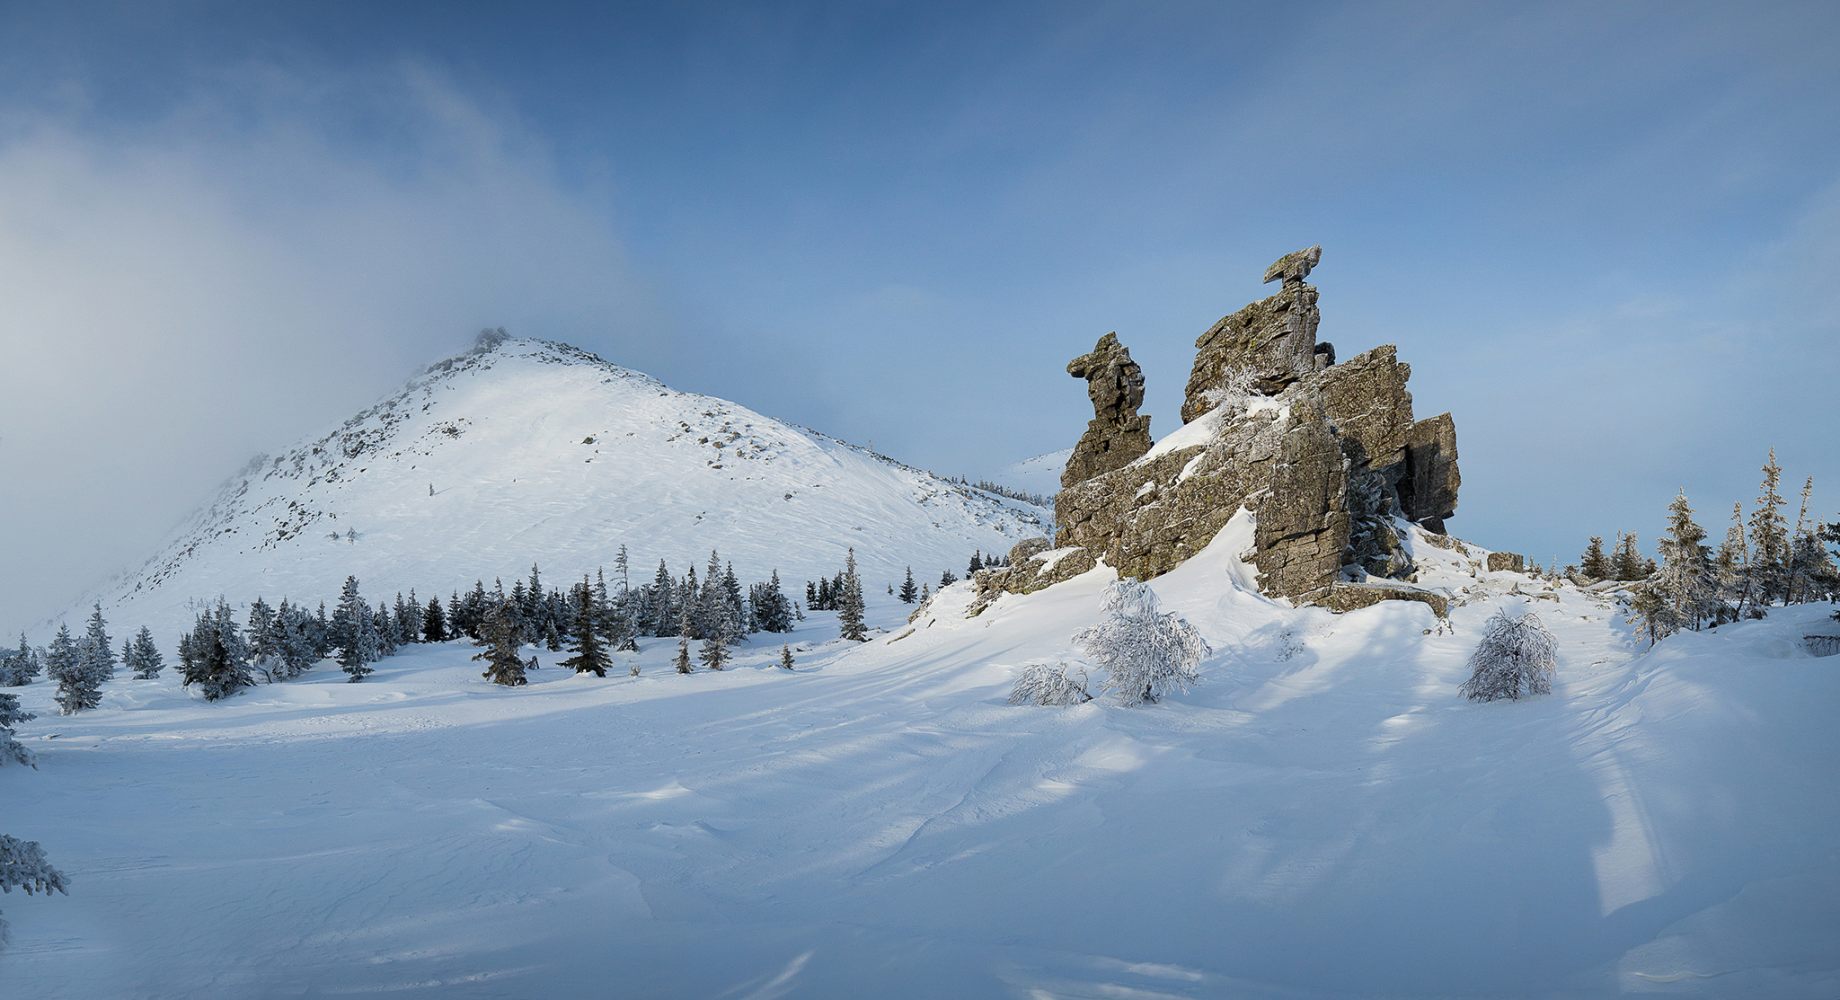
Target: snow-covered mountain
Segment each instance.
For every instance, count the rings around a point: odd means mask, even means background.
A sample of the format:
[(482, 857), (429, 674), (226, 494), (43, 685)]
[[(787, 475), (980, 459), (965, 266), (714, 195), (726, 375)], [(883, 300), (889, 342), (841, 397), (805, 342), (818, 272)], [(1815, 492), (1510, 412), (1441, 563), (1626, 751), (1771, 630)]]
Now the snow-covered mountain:
[(968, 488), (828, 436), (774, 420), (729, 401), (681, 391), (567, 345), (529, 339), (487, 340), (474, 351), (437, 363), (391, 396), (326, 432), (245, 467), (150, 560), (96, 594), (121, 628), (147, 623), (160, 631), (189, 623), (192, 606), (215, 597), (317, 600), (334, 598), (345, 575), (356, 574), (374, 598), (417, 587), (424, 598), (502, 575), (509, 581), (538, 563), (554, 584), (603, 566), (612, 574), (617, 548), (628, 546), (634, 579), (649, 579), (662, 558), (678, 573), (718, 549), (744, 579), (763, 578), (776, 568), (788, 585), (836, 572), (853, 546), (869, 587), (898, 582), (908, 565), (923, 579), (936, 579), (945, 568), (961, 573), (973, 550), (998, 551), (1046, 530), (1048, 514), (1040, 508)]

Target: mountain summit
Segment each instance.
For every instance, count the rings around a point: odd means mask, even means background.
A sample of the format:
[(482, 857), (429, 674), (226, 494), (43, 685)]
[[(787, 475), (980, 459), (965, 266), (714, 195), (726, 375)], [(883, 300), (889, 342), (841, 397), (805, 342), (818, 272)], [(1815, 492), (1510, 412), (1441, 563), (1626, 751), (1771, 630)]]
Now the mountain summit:
[(1041, 508), (955, 483), (828, 436), (775, 420), (726, 400), (681, 391), (569, 345), (488, 333), (473, 350), (429, 367), (394, 394), (322, 434), (279, 453), (254, 459), (148, 563), (103, 589), (98, 596), (121, 619), (167, 628), (183, 625), (196, 602), (217, 597), (328, 600), (351, 573), (376, 593), (464, 589), (477, 578), (520, 577), (534, 562), (561, 580), (603, 567), (611, 574), (620, 545), (628, 547), (634, 580), (649, 578), (662, 558), (678, 571), (718, 550), (746, 578), (764, 578), (776, 568), (788, 583), (837, 572), (852, 546), (870, 587), (900, 581), (907, 567), (936, 578), (944, 568), (962, 573), (972, 551), (1001, 552), (1022, 538), (1041, 533), (1049, 517)]

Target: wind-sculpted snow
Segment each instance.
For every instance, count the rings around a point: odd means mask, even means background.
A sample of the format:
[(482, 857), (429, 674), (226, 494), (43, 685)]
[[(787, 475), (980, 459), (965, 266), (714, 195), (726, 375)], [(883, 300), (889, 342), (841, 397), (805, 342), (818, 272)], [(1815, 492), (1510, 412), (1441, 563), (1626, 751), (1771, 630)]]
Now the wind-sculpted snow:
[(115, 621), (152, 624), (169, 641), (198, 604), (222, 595), (239, 604), (255, 598), (330, 601), (347, 575), (357, 574), (369, 594), (465, 590), (476, 578), (520, 577), (534, 560), (554, 582), (612, 565), (617, 548), (628, 545), (635, 579), (649, 577), (662, 557), (679, 573), (717, 548), (745, 579), (763, 579), (776, 567), (789, 583), (836, 573), (853, 546), (871, 588), (899, 581), (908, 565), (923, 579), (963, 570), (973, 550), (997, 552), (1048, 529), (1042, 509), (956, 484), (821, 434), (797, 428), (720, 399), (684, 393), (563, 344), (513, 340), (436, 364), (396, 394), (295, 448), (253, 461), (151, 561), (99, 596)]
[[(969, 586), (948, 587), (919, 617), (872, 590), (869, 618), (888, 629), (868, 644), (837, 643), (834, 615), (814, 614), (792, 637), (798, 670), (778, 669), (779, 637), (744, 646), (724, 673), (671, 674), (674, 640), (644, 640), (640, 678), (574, 676), (547, 654), (526, 688), (491, 686), (463, 644), (413, 648), (351, 686), (333, 665), (208, 706), (181, 692), (174, 677), (108, 683), (100, 709), (56, 719), (46, 683), (20, 688), (41, 770), (0, 769), (9, 834), (38, 841), (70, 879), (70, 896), (6, 900), (14, 947), (0, 959), (6, 995), (39, 998), (316, 996), (832, 996), (1079, 997), (1599, 996), (1652, 992), (1717, 997), (1835, 996), (1840, 985), (1840, 871), (1833, 862), (1840, 670), (1807, 652), (1801, 636), (1833, 628), (1821, 606), (1643, 647), (1604, 597), (1481, 568), (1470, 554), (1427, 548), (1417, 562), (1453, 599), (1447, 625), (1422, 604), (1389, 602), (1340, 616), (1261, 597), (1241, 554), (1252, 535), (1241, 517), (1211, 547), (1151, 584), (1163, 607), (1195, 625), (1211, 649), (1192, 689), (1153, 706), (1012, 707), (1006, 696), (1027, 663), (1080, 661), (1071, 636), (1094, 620), (1110, 576), (1103, 568), (964, 619)], [(1558, 642), (1553, 693), (1516, 702), (1472, 703), (1458, 693), (1484, 622), (1501, 608), (1535, 607)]]

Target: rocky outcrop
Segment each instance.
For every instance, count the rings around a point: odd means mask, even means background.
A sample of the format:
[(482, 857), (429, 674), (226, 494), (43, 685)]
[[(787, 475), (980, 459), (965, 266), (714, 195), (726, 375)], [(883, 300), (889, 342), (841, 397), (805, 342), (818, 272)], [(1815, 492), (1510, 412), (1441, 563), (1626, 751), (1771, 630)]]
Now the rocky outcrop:
[(1317, 290), (1304, 281), (1322, 257), (1319, 246), (1281, 257), (1265, 274), (1284, 283), (1279, 293), (1224, 318), (1200, 338), (1183, 410), (1185, 426), (1153, 447), (1134, 423), (1143, 395), (1142, 373), (1111, 334), (1069, 366), (1069, 373), (1088, 379), (1096, 415), (1068, 466), (1056, 504), (1056, 537), (1019, 545), (1008, 567), (978, 574), (975, 612), (1004, 592), (1027, 593), (1086, 571), (1100, 560), (1123, 575), (1147, 580), (1168, 572), (1207, 546), (1242, 507), (1255, 515), (1253, 560), (1264, 593), (1346, 610), (1389, 599), (1423, 601), (1441, 616), (1448, 610), (1434, 593), (1384, 581), (1409, 579), (1415, 568), (1402, 534), (1405, 520), (1421, 521), (1443, 543), (1443, 519), (1454, 514), (1459, 483), (1454, 426), (1449, 414), (1415, 422), (1409, 369), (1386, 344), (1337, 365), (1332, 346), (1317, 343)]
[(968, 612), (969, 616), (976, 617), (1004, 593), (1026, 594), (1040, 590), (1090, 571), (1097, 565), (1091, 551), (1081, 548), (1054, 549), (1047, 538), (1034, 538), (1018, 543), (1008, 554), (1008, 564), (999, 568), (980, 570), (973, 575), (974, 597)]
[(1088, 393), (1096, 413), (1075, 448), (1062, 475), (1062, 487), (1067, 487), (1132, 463), (1150, 449), (1149, 417), (1136, 412), (1144, 400), (1144, 380), (1140, 366), (1132, 360), (1128, 350), (1120, 344), (1114, 332), (1102, 336), (1093, 351), (1076, 358), (1067, 365), (1068, 374), (1088, 381)]
[(1353, 580), (1408, 578), (1414, 567), (1401, 534), (1401, 520), (1427, 520), (1439, 532), (1456, 507), (1457, 476), (1454, 425), (1448, 415), (1415, 422), (1408, 384), (1411, 370), (1387, 344), (1336, 365), (1331, 347), (1316, 344), (1316, 290), (1303, 282), (1322, 254), (1314, 247), (1279, 259), (1265, 276), (1285, 283), (1280, 293), (1228, 317), (1201, 338), (1184, 410), (1188, 425), (1129, 465), (1068, 484), (1056, 500), (1056, 546), (1088, 549), (1124, 575), (1147, 579), (1169, 571), (1206, 546), (1242, 506), (1256, 514), (1254, 561), (1265, 593), (1312, 601)]
[(1525, 557), (1519, 554), (1507, 552), (1489, 552), (1486, 561), (1487, 570), (1493, 572), (1506, 571), (1520, 573), (1526, 572)]
[(1305, 602), (1326, 608), (1337, 613), (1345, 613), (1374, 605), (1387, 600), (1412, 601), (1426, 604), (1439, 619), (1448, 619), (1449, 599), (1444, 595), (1433, 591), (1387, 584), (1342, 584), (1338, 582), (1303, 596)]
[(1265, 281), (1282, 280), (1280, 292), (1224, 317), (1196, 340), (1197, 352), (1181, 412), (1184, 423), (1191, 422), (1221, 404), (1220, 389), (1239, 384), (1259, 394), (1274, 395), (1303, 378), (1333, 364), (1333, 349), (1319, 356), (1315, 337), (1320, 320), (1317, 289), (1303, 281), (1322, 256), (1320, 246), (1285, 255), (1267, 269)]

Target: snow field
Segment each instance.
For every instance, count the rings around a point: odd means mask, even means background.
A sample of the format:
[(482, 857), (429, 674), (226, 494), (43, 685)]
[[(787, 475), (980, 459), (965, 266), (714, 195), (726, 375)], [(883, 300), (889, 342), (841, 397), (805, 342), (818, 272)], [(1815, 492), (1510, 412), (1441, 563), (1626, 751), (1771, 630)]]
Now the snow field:
[[(356, 686), (325, 664), (303, 679), (211, 705), (189, 699), (173, 679), (111, 682), (101, 710), (65, 719), (48, 710), (50, 685), (23, 688), (42, 771), (1, 771), (9, 833), (41, 840), (73, 881), (70, 897), (4, 900), (15, 943), (1, 961), (20, 996), (864, 996), (1605, 996), (1630, 992), (1815, 997), (1840, 990), (1840, 869), (1828, 831), (1840, 823), (1834, 780), (1840, 660), (1809, 657), (1799, 636), (1834, 624), (1815, 606), (1642, 650), (1602, 598), (1561, 587), (1554, 602), (1506, 593), (1522, 577), (1482, 573), (1445, 629), (1419, 604), (1390, 603), (1342, 616), (1276, 603), (1242, 587), (1243, 518), (1205, 552), (1152, 586), (1215, 647), (1193, 692), (1152, 708), (1021, 708), (1003, 702), (1022, 663), (1074, 655), (1068, 637), (1091, 619), (1108, 574), (1101, 570), (964, 620), (969, 587), (950, 587), (914, 625), (878, 590), (868, 594), (881, 637), (861, 646), (834, 642), (834, 615), (814, 614), (793, 637), (800, 669), (778, 671), (776, 637), (756, 636), (727, 673), (669, 674), (675, 640), (643, 639), (641, 679), (572, 677), (546, 664), (523, 690), (484, 683), (465, 643), (409, 648)], [(1469, 649), (1495, 607), (1534, 605), (1560, 641), (1554, 695), (1517, 703), (1472, 704), (1457, 697)], [(1454, 557), (1428, 574), (1463, 572)]]

